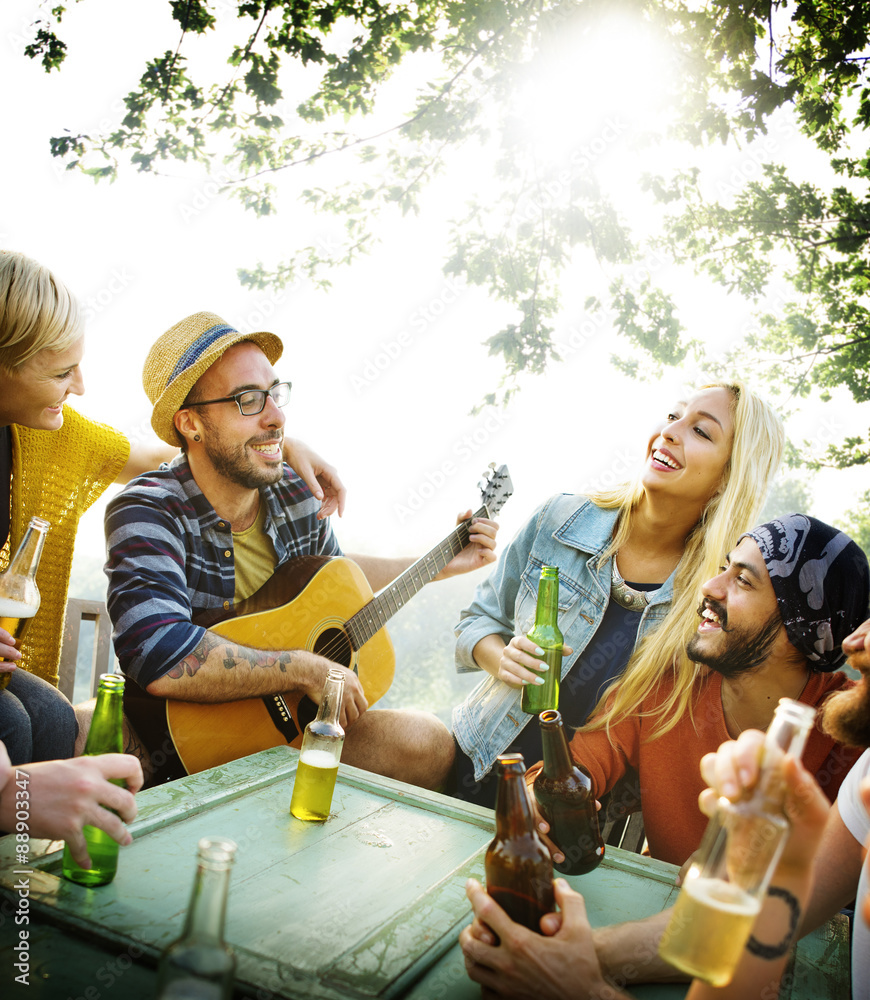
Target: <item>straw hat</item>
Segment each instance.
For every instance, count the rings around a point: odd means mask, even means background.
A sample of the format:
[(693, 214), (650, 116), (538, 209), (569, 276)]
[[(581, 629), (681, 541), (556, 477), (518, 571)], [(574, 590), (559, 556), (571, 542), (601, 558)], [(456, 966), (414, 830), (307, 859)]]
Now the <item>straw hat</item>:
[(165, 332), (152, 346), (143, 369), (143, 387), (153, 405), (152, 426), (159, 437), (171, 445), (179, 445), (173, 419), (199, 377), (217, 361), (229, 347), (242, 341), (251, 341), (259, 346), (273, 365), (283, 353), (283, 344), (275, 334), (264, 332), (240, 333), (218, 316), (208, 312), (199, 312), (184, 319)]

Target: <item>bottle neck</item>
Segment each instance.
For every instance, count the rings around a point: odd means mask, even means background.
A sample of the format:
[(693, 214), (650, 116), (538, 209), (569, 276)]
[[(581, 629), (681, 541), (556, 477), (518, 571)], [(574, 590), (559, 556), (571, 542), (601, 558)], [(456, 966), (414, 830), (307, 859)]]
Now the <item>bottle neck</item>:
[(527, 835), (534, 830), (534, 818), (531, 804), (524, 778), (524, 769), (521, 761), (507, 765), (502, 764), (496, 796), (496, 834), (500, 839), (505, 840)]
[(7, 573), (35, 578), (36, 573), (44, 545), (48, 523), (40, 521), (36, 523), (37, 519), (33, 519), (26, 530), (24, 537), (9, 566)]
[(559, 582), (557, 576), (542, 575), (539, 584), (536, 612), (536, 624), (556, 625), (558, 620), (558, 596)]
[(803, 704), (783, 699), (766, 733), (759, 781), (752, 795), (753, 803), (766, 811), (782, 812), (785, 793), (782, 771), (783, 758), (788, 755), (800, 760), (813, 722), (816, 710)]
[(223, 944), (224, 930), (230, 874), (230, 865), (216, 866), (204, 864), (200, 860), (194, 883), (182, 938)]
[(561, 722), (545, 722), (541, 721), (541, 730), (543, 757), (543, 772), (546, 777), (554, 779), (566, 777), (573, 774), (574, 765), (564, 728)]
[(335, 725), (339, 724), (344, 682), (344, 675), (337, 671), (330, 670), (326, 681), (316, 717), (316, 721)]
[(112, 675), (113, 679), (109, 681), (101, 679), (97, 700), (87, 738), (84, 754), (89, 755), (118, 752), (123, 752), (123, 677)]

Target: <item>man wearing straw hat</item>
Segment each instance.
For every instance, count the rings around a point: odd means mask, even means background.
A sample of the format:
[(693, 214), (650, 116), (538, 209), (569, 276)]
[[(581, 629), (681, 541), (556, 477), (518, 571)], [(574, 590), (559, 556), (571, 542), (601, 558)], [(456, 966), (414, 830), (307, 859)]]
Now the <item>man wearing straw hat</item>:
[[(161, 439), (182, 448), (182, 454), (159, 470), (134, 480), (110, 504), (106, 513), (108, 596), (116, 653), (128, 680), (125, 710), (155, 764), (154, 782), (184, 774), (167, 729), (164, 702), (223, 703), (294, 693), (318, 703), (331, 661), (306, 649), (260, 649), (241, 645), (193, 622), (205, 612), (227, 610), (259, 590), (287, 561), (303, 556), (337, 556), (342, 554), (328, 521), (318, 519), (318, 503), (295, 472), (282, 463), (281, 446), (290, 383), (280, 381), (273, 367), (284, 349), (277, 335), (263, 332), (243, 334), (212, 313), (197, 313), (176, 324), (155, 342), (145, 362), (142, 382), (153, 405), (152, 426)], [(341, 721), (347, 732), (342, 760), (348, 763), (427, 787), (438, 787), (452, 759), (452, 737), (444, 725), (430, 713), (388, 710), (369, 712), (360, 679), (344, 667), (345, 678)], [(490, 520), (476, 519), (467, 545), (438, 577), (470, 571), (493, 561), (497, 526)], [(413, 560), (353, 556), (374, 592), (379, 590), (407, 568)]]

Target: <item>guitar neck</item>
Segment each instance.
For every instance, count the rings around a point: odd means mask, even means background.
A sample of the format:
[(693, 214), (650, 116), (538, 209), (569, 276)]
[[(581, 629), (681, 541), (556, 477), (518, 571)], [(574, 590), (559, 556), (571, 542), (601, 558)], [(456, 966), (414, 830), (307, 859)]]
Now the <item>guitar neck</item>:
[(345, 626), (354, 648), (358, 649), (382, 628), (391, 617), (447, 566), (447, 565), (469, 542), (471, 520), (476, 517), (489, 517), (486, 507), (481, 507), (472, 517), (462, 522), (440, 543), (418, 560), (347, 621)]

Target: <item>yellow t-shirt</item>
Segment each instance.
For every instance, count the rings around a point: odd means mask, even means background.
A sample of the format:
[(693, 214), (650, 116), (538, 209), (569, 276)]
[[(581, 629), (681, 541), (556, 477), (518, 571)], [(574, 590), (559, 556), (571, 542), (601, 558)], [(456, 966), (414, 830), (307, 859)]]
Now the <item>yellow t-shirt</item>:
[(261, 501), (257, 516), (250, 527), (240, 532), (233, 532), (233, 543), (235, 570), (235, 583), (234, 602), (238, 603), (260, 589), (274, 574), (277, 558), (271, 539), (264, 531), (266, 505)]
[(8, 566), (11, 552), (17, 549), (32, 516), (42, 517), (50, 523), (37, 574), (37, 582), (41, 597), (40, 609), (22, 640), (20, 666), (56, 686), (66, 604), (74, 545), (79, 518), (117, 477), (129, 457), (130, 443), (121, 432), (90, 420), (65, 405), (63, 427), (57, 431), (36, 430), (12, 425), (11, 520), (9, 538), (0, 553), (0, 571)]

